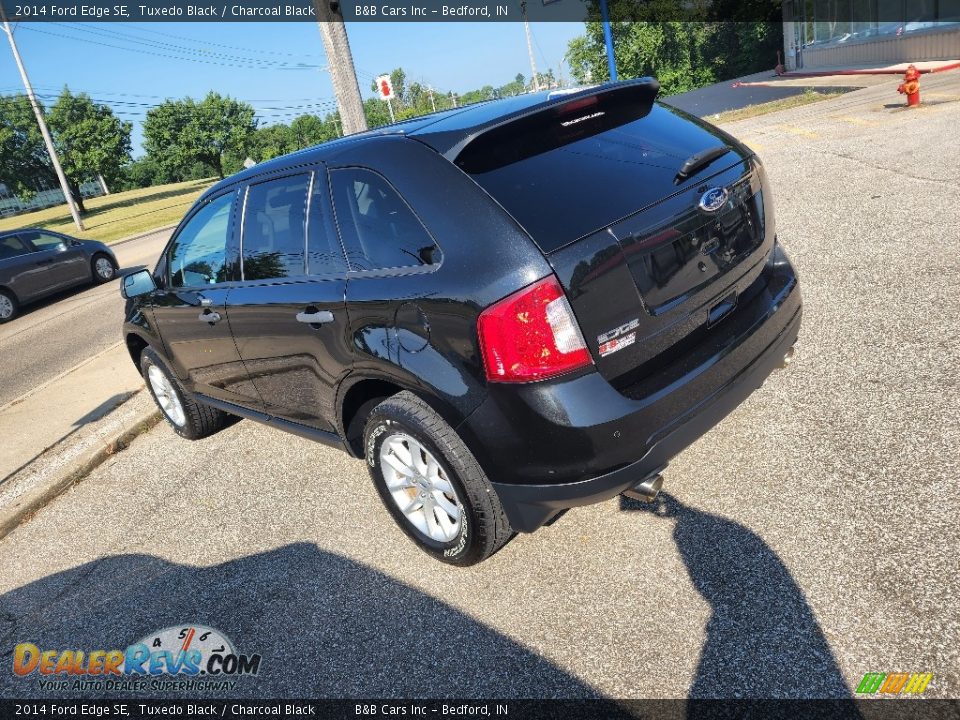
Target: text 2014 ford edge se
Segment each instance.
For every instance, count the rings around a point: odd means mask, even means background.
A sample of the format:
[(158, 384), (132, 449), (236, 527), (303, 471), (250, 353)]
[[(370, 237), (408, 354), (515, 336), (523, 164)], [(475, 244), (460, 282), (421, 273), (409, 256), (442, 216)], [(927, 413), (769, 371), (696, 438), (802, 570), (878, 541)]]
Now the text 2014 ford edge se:
[(645, 79), (603, 86), (560, 97), (529, 95), (443, 112), (346, 138), (257, 165), (215, 185), (201, 197), (174, 233), (156, 268), (124, 278), (126, 345), (166, 417), (178, 434), (194, 440), (219, 430), (228, 414), (248, 417), (339, 448), (366, 462), (383, 502), (404, 531), (425, 551), (446, 562), (465, 566), (490, 556), (517, 531), (533, 532), (569, 508), (627, 493), (652, 497), (666, 463), (739, 404), (791, 355), (802, 317), (796, 273), (778, 243), (768, 181), (757, 157), (732, 137), (681, 112), (656, 104), (657, 81)]

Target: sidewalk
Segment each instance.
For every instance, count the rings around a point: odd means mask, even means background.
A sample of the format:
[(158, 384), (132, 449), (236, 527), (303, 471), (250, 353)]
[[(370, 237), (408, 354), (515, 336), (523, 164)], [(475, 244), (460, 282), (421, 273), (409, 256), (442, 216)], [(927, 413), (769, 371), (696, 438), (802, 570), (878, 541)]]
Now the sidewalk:
[(6, 442), (0, 445), (0, 483), (26, 465), (53, 445), (70, 436), (86, 424), (105, 416), (143, 387), (143, 381), (133, 365), (123, 343), (119, 342), (113, 346), (65, 372), (0, 409), (0, 437), (15, 438), (15, 442)]

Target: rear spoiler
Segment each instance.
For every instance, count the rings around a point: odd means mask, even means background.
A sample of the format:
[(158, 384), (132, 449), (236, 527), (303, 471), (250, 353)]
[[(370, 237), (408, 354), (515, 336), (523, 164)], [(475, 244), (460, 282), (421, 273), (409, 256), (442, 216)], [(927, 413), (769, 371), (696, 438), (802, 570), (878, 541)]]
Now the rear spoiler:
[[(499, 140), (516, 130), (519, 135), (528, 134), (537, 125), (554, 121), (569, 114), (572, 123), (590, 119), (593, 114), (606, 114), (615, 108), (619, 116), (626, 110), (636, 119), (649, 113), (660, 87), (657, 79), (645, 77), (622, 82), (609, 83), (562, 95), (552, 93), (541, 102), (466, 129), (430, 131), (428, 127), (411, 135), (432, 147), (449, 160), (461, 166), (469, 162), (470, 156), (479, 157), (486, 147), (497, 145)], [(511, 132), (504, 133), (508, 125)]]

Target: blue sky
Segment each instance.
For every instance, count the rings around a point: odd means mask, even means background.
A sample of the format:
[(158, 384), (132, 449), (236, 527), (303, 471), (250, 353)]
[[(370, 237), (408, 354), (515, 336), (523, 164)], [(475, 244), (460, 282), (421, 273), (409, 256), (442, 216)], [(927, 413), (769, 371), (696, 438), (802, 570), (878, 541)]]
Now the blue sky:
[[(60, 23), (20, 23), (14, 33), (33, 85), (43, 101), (50, 102), (65, 84), (111, 106), (119, 116), (134, 123), (134, 154), (140, 153), (140, 123), (148, 107), (166, 98), (201, 97), (212, 90), (252, 103), (262, 123), (286, 122), (303, 112), (330, 110), (333, 95), (318, 28), (315, 23)], [(461, 92), (487, 85), (499, 86), (508, 82), (519, 72), (531, 75), (523, 27), (521, 23), (349, 23), (348, 32), (363, 96), (368, 97), (373, 76), (403, 66), (410, 82), (419, 81), (443, 91)], [(560, 69), (569, 39), (583, 33), (583, 23), (532, 23), (537, 70)], [(22, 91), (22, 85), (4, 36), (0, 41), (0, 94)], [(569, 79), (569, 70), (564, 62), (562, 72)]]

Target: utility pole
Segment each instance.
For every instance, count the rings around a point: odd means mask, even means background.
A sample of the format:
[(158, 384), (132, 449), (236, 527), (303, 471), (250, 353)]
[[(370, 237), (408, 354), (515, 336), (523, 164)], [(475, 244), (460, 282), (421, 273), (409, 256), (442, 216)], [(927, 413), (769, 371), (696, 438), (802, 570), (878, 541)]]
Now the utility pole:
[(348, 39), (338, 4), (327, 0), (314, 0), (318, 23), (327, 58), (330, 74), (342, 121), (344, 135), (361, 132), (368, 129)]
[(522, 13), (524, 20), (524, 25), (526, 37), (527, 47), (533, 75), (533, 85), (534, 91), (540, 91), (540, 87), (532, 44), (531, 30), (526, 13), (526, 0), (523, 0), (520, 4)]
[(54, 146), (41, 109), (37, 101), (15, 42), (14, 36), (3, 7), (3, 2), (0, 0), (0, 19), (3, 25), (3, 29), (7, 36), (29, 100), (35, 115), (49, 155), (74, 222), (79, 231), (85, 231), (84, 227)]
[(436, 106), (434, 98), (434, 95), (432, 87), (428, 87), (428, 92), (430, 99), (433, 112), (436, 112)]

